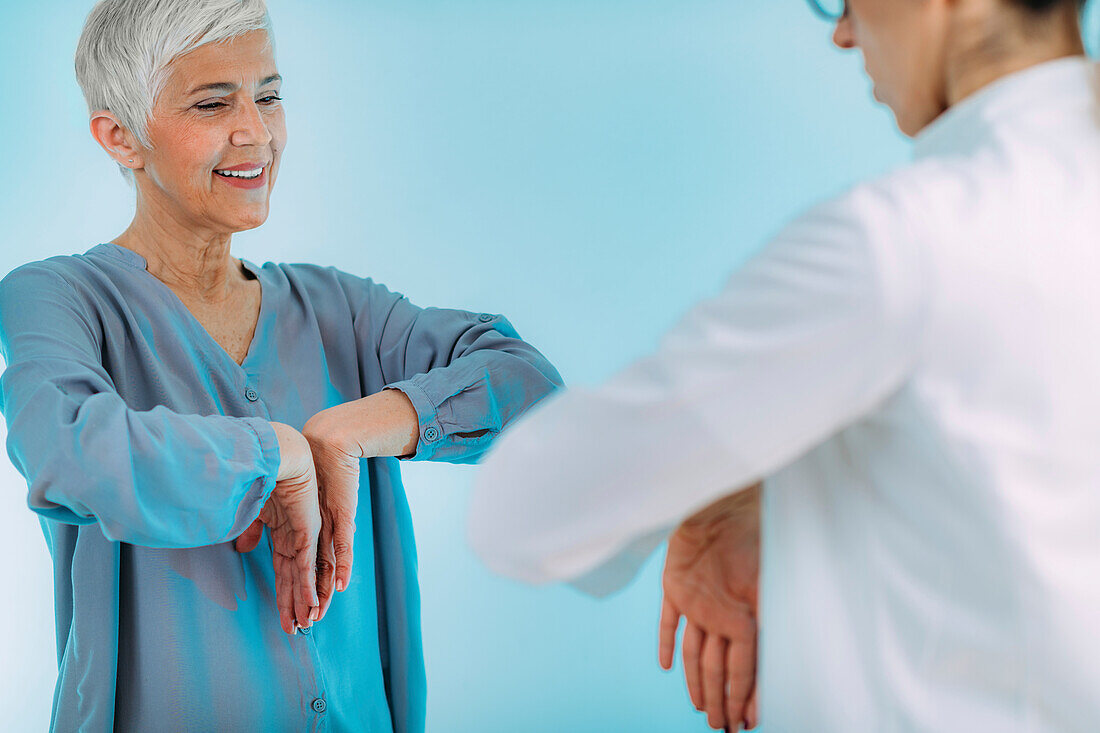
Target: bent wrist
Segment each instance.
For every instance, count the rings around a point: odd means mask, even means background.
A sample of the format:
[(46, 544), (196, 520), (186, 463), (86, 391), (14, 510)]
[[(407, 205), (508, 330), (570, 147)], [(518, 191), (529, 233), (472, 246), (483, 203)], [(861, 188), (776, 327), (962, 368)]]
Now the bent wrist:
[(299, 431), (287, 424), (276, 422), (269, 422), (275, 433), (280, 455), (280, 462), (276, 477), (277, 481), (300, 475), (308, 468), (303, 464), (305, 459), (310, 456), (309, 446), (304, 437)]

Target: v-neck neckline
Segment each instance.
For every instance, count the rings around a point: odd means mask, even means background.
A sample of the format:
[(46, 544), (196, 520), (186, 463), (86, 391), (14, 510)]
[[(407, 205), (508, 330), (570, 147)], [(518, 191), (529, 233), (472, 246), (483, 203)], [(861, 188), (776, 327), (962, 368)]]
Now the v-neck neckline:
[(260, 307), (250, 343), (242, 361), (238, 363), (201, 323), (173, 290), (165, 283), (148, 271), (148, 262), (141, 254), (113, 242), (106, 242), (93, 249), (105, 248), (102, 253), (122, 261), (131, 267), (142, 271), (159, 286), (166, 298), (172, 305), (182, 311), (184, 319), (189, 322), (192, 329), (196, 330), (201, 334), (200, 338), (205, 338), (209, 346), (219, 352), (228, 361), (237, 368), (247, 372), (247, 365), (254, 358), (259, 347), (260, 335), (266, 321), (269, 308), (267, 293), (261, 274), (262, 270), (244, 258), (238, 258), (241, 264), (256, 280), (260, 288)]

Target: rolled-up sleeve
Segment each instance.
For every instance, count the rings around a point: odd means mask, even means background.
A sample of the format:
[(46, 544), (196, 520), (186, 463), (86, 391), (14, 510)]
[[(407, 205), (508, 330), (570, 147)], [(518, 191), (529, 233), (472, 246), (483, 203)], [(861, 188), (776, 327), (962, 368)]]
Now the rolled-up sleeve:
[(77, 525), (98, 523), (107, 538), (137, 545), (168, 548), (194, 547), (219, 543), (236, 537), (254, 520), (273, 489), (280, 459), (276, 435), (268, 422), (260, 418), (178, 414), (162, 405), (146, 411), (129, 409), (101, 362), (102, 329), (64, 278), (40, 263), (19, 267), (0, 282), (0, 347), (7, 366), (0, 380), (0, 408), (8, 427), (7, 448), (11, 461), (28, 482), (30, 509), (52, 520)]
[(409, 398), (419, 417), (419, 438), (416, 453), (406, 459), (475, 463), (505, 426), (564, 384), (555, 367), (536, 349), (521, 338), (508, 320), (500, 315), (439, 308), (421, 308), (372, 280), (345, 275), (344, 286), (353, 306), (355, 330), (362, 359), (378, 359), (386, 388), (399, 390)]

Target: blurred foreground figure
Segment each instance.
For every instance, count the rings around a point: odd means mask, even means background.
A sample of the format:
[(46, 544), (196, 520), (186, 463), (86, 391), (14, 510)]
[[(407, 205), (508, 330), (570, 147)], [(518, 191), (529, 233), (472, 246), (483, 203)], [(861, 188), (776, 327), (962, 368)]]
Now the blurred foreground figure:
[(1100, 113), (1096, 66), (1082, 54), (1078, 2), (999, 0), (852, 0), (834, 12), (836, 45), (861, 50), (878, 99), (890, 106), (902, 131), (916, 139), (913, 163), (818, 206), (788, 225), (715, 296), (695, 306), (650, 355), (595, 389), (575, 389), (553, 398), (504, 435), (479, 474), (470, 519), (471, 542), (492, 569), (531, 582), (567, 580), (601, 593), (625, 583), (652, 549), (669, 537), (660, 661), (669, 666), (679, 617), (687, 617), (682, 649), (691, 696), (715, 728), (756, 723), (755, 689), (760, 719), (770, 731), (1100, 731), (1100, 493), (1100, 238)]

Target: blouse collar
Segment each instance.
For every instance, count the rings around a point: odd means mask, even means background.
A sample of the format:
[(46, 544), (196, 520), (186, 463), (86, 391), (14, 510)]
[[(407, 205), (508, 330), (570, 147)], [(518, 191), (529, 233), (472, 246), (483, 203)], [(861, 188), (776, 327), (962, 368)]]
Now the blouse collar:
[(87, 254), (95, 253), (107, 256), (120, 261), (130, 266), (143, 270), (147, 269), (147, 261), (143, 256), (136, 252), (113, 242), (108, 242), (96, 245), (89, 250)]
[[(129, 266), (143, 270), (148, 270), (147, 260), (137, 252), (112, 242), (98, 244), (91, 248), (86, 254), (96, 253), (116, 259)], [(258, 278), (262, 269), (244, 258), (238, 257), (243, 266), (254, 276)]]

